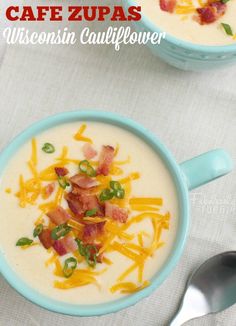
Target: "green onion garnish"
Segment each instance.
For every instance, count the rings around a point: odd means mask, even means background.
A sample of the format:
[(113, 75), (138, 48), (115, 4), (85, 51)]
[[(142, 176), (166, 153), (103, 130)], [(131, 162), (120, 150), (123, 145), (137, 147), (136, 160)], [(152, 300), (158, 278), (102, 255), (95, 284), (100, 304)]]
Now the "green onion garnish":
[(78, 247), (79, 252), (81, 256), (85, 257), (85, 259), (88, 265), (92, 267), (96, 267), (95, 266), (97, 262), (97, 257), (98, 251), (96, 247), (97, 246), (91, 245), (84, 245), (80, 239), (76, 239), (76, 240)]
[(114, 196), (114, 191), (111, 190), (107, 188), (105, 189), (103, 189), (99, 196), (99, 200), (103, 202), (104, 201), (112, 199)]
[(123, 189), (119, 189), (121, 190), (118, 190), (115, 192), (115, 196), (119, 199), (123, 199), (125, 195), (125, 190)]
[(65, 177), (61, 176), (58, 176), (58, 181), (59, 185), (61, 188), (66, 189), (67, 186), (71, 186), (70, 185)]
[(117, 181), (110, 181), (110, 187), (114, 190), (116, 191), (122, 189), (121, 184)]
[(45, 143), (42, 148), (42, 150), (46, 153), (50, 153), (48, 154), (53, 153), (55, 152), (55, 147), (50, 143)]
[(120, 183), (117, 181), (110, 181), (110, 189), (107, 188), (102, 191), (99, 197), (100, 201), (104, 201), (112, 199), (114, 196), (119, 199), (123, 199), (125, 195), (125, 191), (122, 187)]
[(226, 3), (231, 0), (221, 0), (221, 3), (225, 4)]
[(233, 32), (231, 26), (229, 24), (221, 23), (221, 24), (223, 27), (227, 35), (233, 36)]
[(71, 229), (71, 227), (69, 227), (69, 226), (65, 224), (62, 224), (56, 227), (51, 231), (51, 235), (52, 239), (57, 240), (61, 238), (62, 237), (63, 237), (69, 233)]
[(66, 278), (69, 278), (73, 273), (77, 266), (77, 260), (73, 257), (69, 257), (71, 258), (67, 258), (65, 261), (63, 269), (63, 273)]
[(94, 216), (97, 212), (97, 208), (96, 208), (86, 211), (85, 216), (87, 217)]
[(16, 246), (22, 246), (31, 245), (33, 242), (34, 241), (30, 239), (25, 237), (20, 238), (16, 243)]
[(85, 258), (87, 263), (90, 267), (95, 267), (97, 262), (97, 255), (98, 251), (96, 247), (97, 246), (91, 245), (87, 245), (86, 248), (86, 254)]
[(76, 240), (78, 247), (79, 252), (81, 256), (85, 256), (86, 252), (85, 251), (85, 247), (83, 245), (81, 240), (80, 239), (76, 239)]
[(119, 199), (123, 199), (125, 195), (125, 191), (122, 187), (120, 183), (117, 181), (110, 181), (110, 186), (113, 190), (114, 192), (114, 196), (118, 198)]
[(33, 236), (36, 237), (40, 235), (43, 230), (43, 224), (40, 224), (36, 226), (33, 232)]
[(91, 177), (95, 177), (96, 176), (96, 172), (95, 170), (87, 160), (84, 160), (79, 163), (79, 168), (80, 172), (85, 174)]

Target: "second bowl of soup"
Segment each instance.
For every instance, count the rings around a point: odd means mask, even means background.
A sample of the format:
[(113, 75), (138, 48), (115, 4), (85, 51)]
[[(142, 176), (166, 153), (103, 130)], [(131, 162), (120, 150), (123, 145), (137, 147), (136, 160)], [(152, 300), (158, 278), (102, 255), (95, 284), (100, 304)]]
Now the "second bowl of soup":
[(168, 63), (178, 68), (186, 70), (202, 70), (227, 66), (236, 62), (236, 21), (235, 17), (236, 7), (236, 0), (231, 0), (227, 1), (223, 0), (202, 0), (161, 0), (157, 1), (153, 0), (139, 0), (135, 1), (131, 0), (124, 0), (125, 7), (133, 5), (137, 5), (141, 6), (142, 12), (142, 19), (138, 22), (136, 22), (136, 26), (139, 31), (160, 32), (166, 32), (166, 38), (158, 45), (148, 44), (152, 52)]

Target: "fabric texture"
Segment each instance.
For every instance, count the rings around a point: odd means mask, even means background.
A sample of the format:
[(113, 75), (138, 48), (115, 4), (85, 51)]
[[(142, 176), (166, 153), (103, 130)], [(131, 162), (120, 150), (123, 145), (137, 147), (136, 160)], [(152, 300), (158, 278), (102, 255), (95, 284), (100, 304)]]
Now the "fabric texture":
[[(78, 109), (101, 109), (119, 113), (132, 118), (141, 123), (159, 137), (169, 148), (179, 162), (211, 149), (222, 147), (230, 152), (234, 160), (236, 159), (236, 90), (236, 66), (223, 70), (199, 73), (183, 72), (168, 66), (150, 53), (145, 46), (124, 46), (117, 53), (112, 46), (85, 46), (78, 44), (74, 46), (7, 46), (0, 70), (0, 150), (4, 148), (15, 135), (34, 122), (55, 113)], [(75, 326), (163, 326), (167, 325), (178, 306), (187, 280), (191, 272), (206, 259), (215, 254), (236, 248), (236, 194), (235, 179), (236, 175), (235, 171), (228, 175), (192, 192), (190, 196), (191, 204), (191, 223), (188, 239), (182, 258), (170, 276), (150, 297), (127, 309), (114, 314), (100, 317), (84, 318), (65, 316), (47, 311), (29, 302), (18, 294), (0, 277), (0, 326), (62, 326), (66, 325)], [(236, 326), (236, 305), (224, 312), (188, 322), (187, 326)], [(84, 24), (72, 24), (68, 26), (78, 33)], [(101, 28), (96, 23), (89, 25), (95, 30)], [(47, 28), (47, 24), (42, 25), (33, 28)]]

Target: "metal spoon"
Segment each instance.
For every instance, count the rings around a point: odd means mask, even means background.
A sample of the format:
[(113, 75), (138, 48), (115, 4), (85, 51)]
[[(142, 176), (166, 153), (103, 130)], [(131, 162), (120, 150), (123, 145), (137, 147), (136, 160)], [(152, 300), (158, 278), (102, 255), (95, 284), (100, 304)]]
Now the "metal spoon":
[(209, 259), (198, 268), (192, 275), (187, 285), (186, 291), (178, 311), (173, 320), (171, 321), (170, 326), (181, 326), (187, 321), (205, 315), (222, 311), (236, 303), (236, 251), (232, 251), (230, 252), (224, 252)]

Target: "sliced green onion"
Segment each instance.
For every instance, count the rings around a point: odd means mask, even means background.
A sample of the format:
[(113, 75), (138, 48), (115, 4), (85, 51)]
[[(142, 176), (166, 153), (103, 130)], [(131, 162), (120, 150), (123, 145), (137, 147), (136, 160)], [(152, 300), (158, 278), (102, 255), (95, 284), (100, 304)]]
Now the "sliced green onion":
[(226, 3), (231, 0), (221, 0), (221, 3), (225, 4)]
[(119, 199), (123, 199), (125, 195), (125, 190), (123, 189), (119, 189), (121, 190), (118, 190), (115, 192), (115, 196)]
[(223, 27), (227, 35), (232, 36), (233, 36), (233, 32), (231, 26), (229, 24), (221, 23), (221, 24)]
[(56, 227), (51, 231), (51, 235), (52, 239), (57, 240), (61, 238), (62, 237), (63, 237), (69, 233), (71, 229), (71, 227), (69, 227), (69, 226), (65, 224), (62, 224)]
[(61, 188), (66, 189), (67, 186), (71, 186), (70, 185), (65, 177), (61, 176), (58, 176), (58, 181), (59, 185)]
[(104, 201), (112, 199), (114, 196), (114, 192), (111, 190), (107, 188), (105, 189), (103, 189), (99, 196), (100, 201)]
[(121, 184), (117, 181), (110, 181), (110, 187), (114, 190), (116, 191), (122, 189)]
[(114, 192), (114, 196), (119, 199), (123, 199), (125, 195), (125, 191), (122, 187), (120, 183), (117, 181), (110, 181), (110, 186), (113, 190)]
[(98, 251), (96, 247), (97, 246), (89, 245), (84, 245), (80, 239), (76, 239), (76, 240), (78, 247), (79, 252), (81, 256), (85, 257), (85, 259), (88, 265), (92, 267), (96, 267), (95, 266), (97, 262), (97, 257)]
[(91, 177), (95, 177), (96, 176), (96, 172), (95, 170), (87, 160), (84, 160), (79, 163), (79, 168), (80, 172), (85, 174)]
[(50, 153), (48, 154), (53, 153), (55, 152), (55, 147), (50, 143), (45, 143), (42, 148), (42, 150), (46, 153)]
[(97, 213), (97, 208), (96, 208), (86, 211), (85, 215), (86, 217), (93, 216)]
[(20, 238), (16, 243), (16, 246), (22, 246), (31, 245), (33, 242), (33, 240), (25, 237)]
[(96, 260), (98, 251), (96, 247), (96, 246), (91, 245), (87, 245), (86, 248), (86, 254), (85, 258), (87, 263), (90, 267), (95, 267), (95, 266), (97, 262), (97, 258)]
[(69, 257), (71, 258), (67, 258), (65, 261), (63, 269), (63, 273), (66, 278), (69, 278), (73, 273), (77, 266), (77, 260), (73, 257)]
[(85, 251), (85, 247), (83, 245), (82, 241), (80, 239), (76, 239), (76, 240), (78, 247), (79, 252), (81, 256), (85, 256), (86, 252)]
[(33, 236), (36, 237), (40, 235), (43, 230), (43, 224), (40, 224), (36, 226), (33, 232)]

